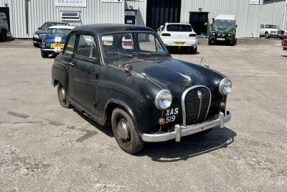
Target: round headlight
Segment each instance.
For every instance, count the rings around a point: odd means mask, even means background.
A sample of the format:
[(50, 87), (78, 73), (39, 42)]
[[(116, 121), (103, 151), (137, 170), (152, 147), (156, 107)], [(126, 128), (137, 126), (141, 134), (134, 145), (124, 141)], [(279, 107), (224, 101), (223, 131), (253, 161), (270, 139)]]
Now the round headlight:
[(213, 32), (212, 35), (215, 36), (217, 34)]
[(226, 78), (225, 78), (222, 80), (221, 81), (219, 85), (219, 91), (222, 95), (226, 95), (230, 93), (232, 88), (232, 83), (230, 79)]
[(164, 110), (170, 107), (172, 103), (172, 96), (169, 90), (164, 89), (164, 90), (159, 91), (157, 95), (156, 94), (155, 103), (156, 107), (161, 110)]

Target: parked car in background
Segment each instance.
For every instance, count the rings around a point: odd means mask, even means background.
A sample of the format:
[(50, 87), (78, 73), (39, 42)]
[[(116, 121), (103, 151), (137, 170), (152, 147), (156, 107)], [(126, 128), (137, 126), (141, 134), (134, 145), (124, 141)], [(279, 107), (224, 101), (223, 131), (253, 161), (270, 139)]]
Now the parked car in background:
[(285, 38), (283, 37), (287, 36), (287, 31), (281, 30), (279, 27), (279, 26), (271, 24), (261, 24), (260, 27), (259, 37), (263, 37), (268, 38), (272, 37), (279, 38)]
[(165, 23), (164, 25), (160, 26), (158, 30), (157, 31), (162, 40), (167, 48), (186, 48), (193, 53), (197, 53), (198, 44), (197, 35), (194, 31), (191, 25), (187, 23)]
[(60, 25), (64, 26), (62, 25), (68, 25), (68, 23), (62, 22), (45, 22), (42, 26), (38, 28), (38, 30), (34, 33), (33, 38), (33, 45), (36, 47), (40, 47), (41, 43), (42, 43), (42, 39), (46, 36), (47, 30), (50, 26), (55, 26), (56, 24), (56, 26)]
[(0, 13), (0, 40), (3, 41), (7, 40), (11, 35), (8, 24), (7, 19), (7, 17), (5, 13), (1, 12)]
[(283, 50), (287, 50), (287, 36), (284, 40), (283, 38), (281, 42)]
[(234, 15), (219, 15), (214, 18), (212, 23), (210, 26), (210, 30), (208, 38), (208, 45), (211, 45), (223, 42), (223, 43), (227, 43), (233, 46), (237, 44), (236, 33), (236, 27), (237, 29), (236, 20), (236, 16)]
[(231, 118), (231, 114), (226, 108), (227, 97), (232, 88), (231, 80), (222, 74), (204, 66), (173, 59), (156, 32), (152, 29), (144, 26), (126, 25), (99, 24), (97, 25), (82, 25), (72, 30), (68, 36), (62, 53), (55, 58), (52, 68), (52, 84), (57, 87), (57, 92), (60, 105), (67, 108), (72, 106), (94, 120), (101, 125), (111, 125), (116, 140), (121, 149), (131, 154), (138, 152), (143, 148), (145, 142), (161, 142), (175, 139), (178, 143), (182, 137), (200, 132), (206, 133), (213, 128), (219, 126), (224, 127), (224, 123), (228, 122)]
[(43, 58), (47, 58), (49, 55), (50, 54), (58, 54), (62, 51), (67, 37), (70, 32), (74, 27), (75, 26), (63, 26), (59, 25), (57, 26), (52, 26), (48, 28), (47, 33), (46, 35), (42, 41), (41, 46), (41, 55)]

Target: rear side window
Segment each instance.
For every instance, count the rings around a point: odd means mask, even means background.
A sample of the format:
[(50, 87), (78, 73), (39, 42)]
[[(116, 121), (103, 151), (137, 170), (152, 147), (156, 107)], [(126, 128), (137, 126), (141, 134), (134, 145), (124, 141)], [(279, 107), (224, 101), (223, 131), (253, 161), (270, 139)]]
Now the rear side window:
[(97, 45), (96, 45), (94, 37), (89, 35), (80, 35), (79, 38), (79, 40), (77, 48), (76, 56), (80, 59), (97, 59), (98, 56), (97, 51)]
[(192, 31), (192, 27), (189, 25), (167, 25), (167, 31), (174, 32), (188, 32)]
[(66, 55), (73, 55), (74, 51), (74, 48), (76, 36), (77, 35), (73, 34), (67, 39), (67, 42), (66, 47), (63, 54)]

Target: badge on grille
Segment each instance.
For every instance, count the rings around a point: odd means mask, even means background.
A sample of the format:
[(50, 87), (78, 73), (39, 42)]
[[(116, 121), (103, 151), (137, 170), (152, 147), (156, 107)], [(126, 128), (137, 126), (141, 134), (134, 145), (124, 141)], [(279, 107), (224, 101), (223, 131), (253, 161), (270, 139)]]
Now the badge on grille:
[(202, 99), (202, 95), (201, 91), (197, 91), (198, 97), (200, 99)]

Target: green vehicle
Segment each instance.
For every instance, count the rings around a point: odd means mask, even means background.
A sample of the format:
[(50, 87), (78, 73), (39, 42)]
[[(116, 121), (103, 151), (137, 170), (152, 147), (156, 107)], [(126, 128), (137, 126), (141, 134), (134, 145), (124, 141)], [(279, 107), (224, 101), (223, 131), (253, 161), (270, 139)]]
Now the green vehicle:
[(236, 45), (237, 41), (236, 36), (236, 28), (237, 28), (235, 15), (218, 15), (218, 16), (214, 18), (212, 24), (210, 25), (210, 29), (208, 43), (210, 45), (216, 44), (220, 42), (228, 43), (229, 44), (233, 46)]

